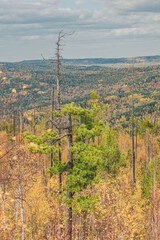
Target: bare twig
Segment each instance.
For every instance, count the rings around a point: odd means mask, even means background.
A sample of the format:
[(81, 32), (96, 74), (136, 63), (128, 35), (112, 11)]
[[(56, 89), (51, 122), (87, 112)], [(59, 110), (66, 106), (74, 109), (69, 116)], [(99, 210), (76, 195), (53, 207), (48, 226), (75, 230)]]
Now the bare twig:
[[(16, 145), (15, 143), (12, 148), (7, 151), (4, 155), (0, 157), (0, 160), (4, 158), (4, 157), (10, 153), (10, 151), (12, 151)], [(0, 163), (2, 163), (1, 161)]]

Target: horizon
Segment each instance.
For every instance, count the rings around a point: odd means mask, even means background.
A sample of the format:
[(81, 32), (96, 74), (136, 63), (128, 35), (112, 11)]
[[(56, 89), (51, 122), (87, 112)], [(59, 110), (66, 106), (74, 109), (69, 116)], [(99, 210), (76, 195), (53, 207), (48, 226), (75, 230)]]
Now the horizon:
[[(89, 59), (87, 60), (96, 59), (108, 59), (106, 60), (115, 59), (127, 59), (125, 60), (129, 59), (127, 60), (131, 59), (129, 60), (135, 59), (149, 57), (160, 57), (160, 54), (156, 54), (158, 55), (145, 55), (141, 56), (129, 57), (94, 57), (78, 58), (63, 58), (60, 60), (84, 60)], [(31, 61), (46, 61), (42, 58), (40, 59), (23, 59), (19, 61), (1, 61), (0, 59), (0, 63), (16, 63)], [(56, 62), (56, 58), (51, 58), (49, 59), (46, 60), (55, 60)]]

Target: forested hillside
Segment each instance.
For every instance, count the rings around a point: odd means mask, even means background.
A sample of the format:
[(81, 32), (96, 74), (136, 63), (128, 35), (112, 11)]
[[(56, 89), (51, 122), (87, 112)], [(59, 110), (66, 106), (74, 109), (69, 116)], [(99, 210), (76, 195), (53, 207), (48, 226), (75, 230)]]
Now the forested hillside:
[[(62, 64), (61, 69), (60, 77), (61, 91), (61, 99), (62, 103), (66, 103), (75, 102), (80, 105), (84, 101), (89, 99), (90, 93), (92, 91), (96, 91), (100, 96), (101, 101), (112, 106), (112, 112), (114, 109), (114, 119), (119, 119), (124, 114), (128, 121), (130, 114), (132, 79), (132, 61), (127, 60), (127, 68), (123, 60), (120, 61), (120, 65), (113, 64), (112, 67), (109, 65), (102, 66), (102, 65), (79, 66)], [(7, 108), (5, 108), (10, 114), (17, 110), (21, 101), (22, 108), (24, 112), (34, 108), (38, 110), (44, 107), (48, 107), (51, 103), (51, 92), (52, 84), (56, 84), (56, 63), (54, 62), (49, 63), (45, 61), (25, 61), (18, 63), (1, 63), (0, 71), (1, 93), (1, 97), (0, 106), (2, 110), (7, 103)], [(155, 102), (159, 99), (159, 94), (157, 94), (160, 88), (159, 80), (160, 72), (160, 65), (146, 66), (149, 62), (147, 61), (140, 67), (137, 62), (135, 65), (135, 110), (137, 115), (143, 115), (143, 112), (150, 114), (154, 111)], [(82, 61), (83, 64), (86, 61)]]
[[(70, 65), (65, 63), (60, 66), (52, 62), (37, 61), (16, 63), (2, 63), (0, 74), (1, 87), (0, 118), (0, 239), (6, 240), (13, 239), (40, 240), (44, 239), (87, 240), (97, 240), (160, 239), (160, 124), (159, 106), (160, 98), (160, 65), (140, 66), (127, 60), (121, 62), (122, 66), (80, 65)], [(122, 64), (128, 64), (127, 68)]]

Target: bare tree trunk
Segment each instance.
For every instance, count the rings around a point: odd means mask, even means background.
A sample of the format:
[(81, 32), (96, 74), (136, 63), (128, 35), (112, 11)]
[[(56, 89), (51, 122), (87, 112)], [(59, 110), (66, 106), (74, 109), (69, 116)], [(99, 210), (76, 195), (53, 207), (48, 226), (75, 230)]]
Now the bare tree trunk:
[[(61, 55), (60, 57), (61, 45), (61, 41), (68, 35), (72, 35), (72, 33), (66, 34), (61, 33), (64, 31), (60, 31), (58, 37), (57, 44), (56, 42), (57, 47), (56, 50), (57, 68), (57, 111), (60, 112), (61, 112), (61, 104), (60, 87), (60, 61)], [(61, 209), (62, 205), (60, 200), (59, 202), (59, 224), (58, 222), (59, 228), (58, 235), (58, 239), (61, 239), (62, 232), (61, 225)], [(62, 178), (62, 174), (60, 171), (58, 177), (59, 191), (59, 195), (61, 194)], [(58, 146), (60, 150), (59, 149), (58, 156), (59, 162), (60, 164), (62, 160), (61, 153), (61, 143), (62, 142), (58, 141)], [(58, 134), (60, 138), (61, 136), (62, 131), (61, 124), (61, 120), (59, 117), (58, 126)]]
[(138, 142), (138, 124), (136, 122), (136, 158), (137, 160), (137, 156)]
[(13, 131), (15, 137), (16, 131), (16, 112), (14, 110), (13, 123)]
[(16, 230), (17, 228), (18, 217), (19, 205), (19, 201), (17, 201), (16, 206), (16, 219), (15, 217), (16, 223)]
[[(15, 226), (16, 224), (15, 229), (17, 230), (18, 217), (19, 209), (19, 198), (16, 203), (15, 210)], [(16, 231), (14, 234), (14, 238), (16, 239)]]
[[(3, 222), (4, 226), (3, 227), (5, 233), (6, 229), (6, 222), (5, 209), (5, 193), (6, 192), (0, 194), (0, 195), (2, 203), (2, 210), (3, 218)], [(0, 187), (0, 191), (2, 191), (1, 185)]]
[[(60, 73), (60, 49), (61, 43), (60, 45), (61, 37), (61, 33), (60, 31), (57, 43), (57, 50), (56, 54), (57, 60), (57, 111), (59, 112), (61, 111), (60, 94), (60, 79), (59, 81)], [(60, 138), (61, 136), (61, 119), (59, 119), (58, 124), (58, 134)], [(59, 187), (61, 188), (61, 173), (59, 173)], [(60, 163), (61, 161), (61, 151), (60, 149), (58, 154), (59, 160)], [(61, 148), (61, 144), (59, 140), (58, 143), (58, 147)], [(61, 191), (61, 189), (59, 190)]]
[(154, 174), (153, 178), (154, 182), (153, 187), (153, 234), (154, 240), (158, 240), (158, 236), (157, 221), (157, 217), (156, 213), (157, 215), (156, 206), (156, 179), (157, 163), (155, 158), (154, 161)]
[[(61, 41), (64, 37), (64, 35), (62, 35), (62, 31), (60, 31), (59, 34), (58, 39), (56, 44), (57, 44), (56, 52), (57, 66), (57, 111), (59, 112), (61, 111), (61, 107), (60, 90), (60, 53)], [(62, 224), (61, 219), (61, 212), (62, 204), (60, 200), (59, 201), (59, 211), (58, 228), (58, 239), (61, 239), (62, 231), (62, 227), (61, 229)], [(59, 172), (58, 177), (59, 193), (59, 197), (61, 193), (62, 179), (62, 174), (63, 173)], [(61, 153), (61, 143), (62, 142), (58, 141), (58, 148), (59, 146), (58, 157), (59, 162), (60, 164), (62, 160)], [(58, 134), (60, 138), (61, 136), (61, 120), (59, 117), (58, 126)]]
[(23, 227), (24, 223), (24, 214), (23, 205), (22, 194), (21, 185), (19, 181), (19, 193), (20, 203), (21, 215), (22, 229), (22, 240), (24, 240), (24, 225)]
[(34, 107), (33, 119), (34, 123), (33, 121), (33, 133), (35, 136), (35, 104)]
[[(54, 85), (52, 85), (52, 97), (51, 112), (51, 132), (53, 132), (53, 118), (54, 104), (54, 94), (55, 96), (54, 91)], [(53, 150), (50, 155), (50, 168), (54, 167), (53, 166)], [(50, 173), (50, 178), (51, 178), (53, 174), (52, 173), (51, 171)], [(53, 146), (53, 141), (52, 144)]]
[(100, 145), (100, 136), (98, 136), (98, 145)]
[[(68, 162), (67, 171), (67, 175), (69, 175), (73, 167), (73, 155), (70, 149), (73, 145), (72, 132), (72, 122), (71, 115), (69, 115), (69, 119), (68, 120), (69, 124), (68, 133)], [(72, 208), (71, 203), (69, 207), (67, 207), (66, 212), (66, 240), (72, 240)], [(67, 200), (71, 200), (73, 196), (73, 193), (71, 192), (69, 188), (67, 190)]]
[(42, 169), (43, 181), (43, 185), (46, 186), (47, 185), (46, 172), (46, 166), (45, 153), (43, 156)]
[(133, 72), (132, 79), (133, 79), (132, 86), (132, 194), (134, 194), (135, 178), (135, 156), (134, 141), (134, 64), (133, 67)]
[(20, 118), (19, 127), (19, 145), (21, 142), (21, 136), (23, 129), (22, 115), (22, 110), (20, 105), (19, 114), (19, 120)]

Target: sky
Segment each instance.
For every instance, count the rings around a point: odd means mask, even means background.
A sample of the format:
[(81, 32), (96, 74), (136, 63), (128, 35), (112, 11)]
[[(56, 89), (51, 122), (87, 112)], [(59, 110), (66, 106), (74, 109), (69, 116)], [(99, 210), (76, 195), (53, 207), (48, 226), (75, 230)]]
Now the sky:
[(36, 59), (42, 59), (41, 54), (46, 58), (55, 58), (55, 53), (56, 43), (59, 31), (63, 30), (64, 34), (74, 31), (74, 34), (66, 36), (63, 42), (63, 47), (62, 54), (63, 58), (108, 58), (131, 57), (143, 56), (160, 55), (160, 0), (72, 0), (0, 0), (0, 61), (9, 61), (13, 62), (18, 61)]

